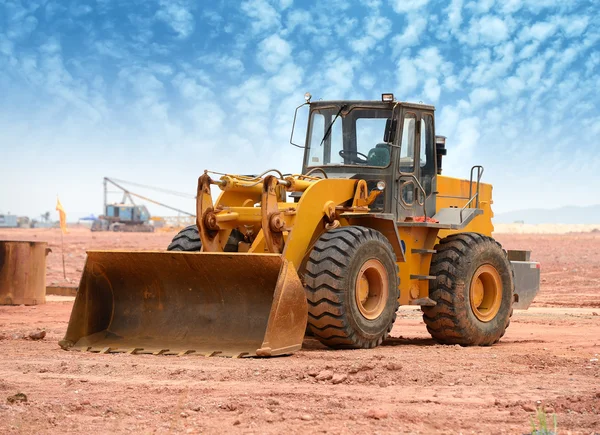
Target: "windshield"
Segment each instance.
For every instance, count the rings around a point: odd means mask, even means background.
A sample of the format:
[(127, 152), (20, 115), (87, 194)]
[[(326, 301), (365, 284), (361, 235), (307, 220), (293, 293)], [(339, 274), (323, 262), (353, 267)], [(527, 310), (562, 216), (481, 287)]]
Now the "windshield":
[(334, 106), (334, 107), (318, 109), (311, 112), (308, 140), (307, 166), (323, 166), (356, 165), (382, 167), (388, 166), (390, 162), (391, 150), (389, 145), (383, 141), (387, 119), (391, 118), (392, 113), (391, 109), (363, 108), (355, 108), (349, 111), (343, 106)]

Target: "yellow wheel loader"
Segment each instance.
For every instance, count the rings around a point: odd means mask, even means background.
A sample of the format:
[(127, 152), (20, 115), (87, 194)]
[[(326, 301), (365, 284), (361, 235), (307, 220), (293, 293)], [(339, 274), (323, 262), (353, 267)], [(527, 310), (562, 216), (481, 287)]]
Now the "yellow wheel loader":
[[(392, 329), (399, 305), (420, 305), (426, 327), (436, 342), (465, 345), (493, 345), (504, 335), (514, 308), (526, 309), (539, 290), (540, 264), (530, 261), (528, 251), (504, 251), (492, 237), (492, 186), (481, 182), (483, 167), (473, 166), (469, 180), (441, 176), (446, 139), (435, 134), (434, 106), (401, 102), (384, 93), (381, 101), (311, 101), (308, 93), (306, 103), (296, 108), (309, 111), (305, 144), (291, 144), (305, 148), (301, 174), (294, 175), (272, 170), (256, 176), (225, 174), (205, 171), (198, 179), (196, 224), (179, 233), (166, 251), (144, 252), (120, 251), (89, 251), (66, 334), (60, 345), (65, 349), (98, 352), (219, 355), (233, 357), (287, 355), (301, 348), (306, 330), (330, 348), (371, 348), (380, 345)], [(217, 185), (221, 195), (214, 201), (210, 190)]]

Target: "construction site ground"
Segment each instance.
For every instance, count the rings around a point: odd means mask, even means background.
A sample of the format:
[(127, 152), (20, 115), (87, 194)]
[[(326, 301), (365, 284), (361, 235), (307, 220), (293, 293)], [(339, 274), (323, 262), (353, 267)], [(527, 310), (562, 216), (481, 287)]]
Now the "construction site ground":
[[(600, 232), (561, 234), (500, 234), (496, 237), (507, 248), (528, 248), (542, 264), (542, 290), (530, 311), (516, 311), (505, 337), (496, 346), (480, 348), (437, 345), (430, 339), (417, 308), (401, 308), (390, 338), (380, 347), (373, 350), (331, 351), (307, 337), (303, 350), (291, 356), (268, 359), (240, 359), (85, 353), (62, 351), (56, 342), (64, 336), (74, 298), (51, 295), (43, 306), (0, 306), (0, 433), (218, 433), (236, 431), (247, 433), (315, 432), (320, 433), (530, 433), (537, 406), (550, 415), (556, 413), (559, 433), (600, 434)], [(47, 258), (47, 285), (77, 285), (88, 249), (164, 249), (175, 233), (95, 233), (76, 227), (64, 237), (66, 281), (63, 277), (60, 234), (58, 229), (20, 230), (0, 230), (0, 240), (48, 241), (53, 252)], [(29, 340), (28, 333), (42, 329), (48, 333), (42, 340)], [(17, 393), (26, 394), (27, 402), (6, 400)]]

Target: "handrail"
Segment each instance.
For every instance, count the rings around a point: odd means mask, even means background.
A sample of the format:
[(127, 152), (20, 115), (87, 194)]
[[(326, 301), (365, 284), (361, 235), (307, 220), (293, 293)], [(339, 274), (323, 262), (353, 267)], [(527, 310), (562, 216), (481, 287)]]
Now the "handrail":
[[(460, 212), (460, 222), (463, 223), (463, 213), (465, 209), (470, 208), (471, 203), (476, 199), (476, 207), (474, 208), (479, 208), (480, 181), (484, 171), (484, 167), (480, 165), (476, 165), (471, 168), (470, 174), (469, 191), (469, 200), (462, 208)], [(472, 195), (473, 187), (473, 174), (475, 169), (477, 169), (476, 194)]]
[(424, 223), (425, 222), (427, 222), (426, 203), (427, 195), (425, 190), (415, 175), (411, 173), (406, 173), (400, 172), (398, 179), (405, 177), (409, 177), (413, 179), (416, 184), (421, 191), (423, 195), (423, 201), (422, 205), (418, 200), (418, 197), (416, 202), (423, 206)]

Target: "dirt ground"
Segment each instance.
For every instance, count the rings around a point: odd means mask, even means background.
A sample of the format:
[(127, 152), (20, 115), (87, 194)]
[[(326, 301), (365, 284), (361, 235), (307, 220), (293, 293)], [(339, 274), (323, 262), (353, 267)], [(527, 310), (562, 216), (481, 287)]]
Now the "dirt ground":
[[(418, 309), (402, 307), (389, 340), (375, 350), (329, 351), (312, 339), (305, 339), (304, 349), (291, 356), (271, 359), (236, 359), (112, 354), (105, 355), (65, 352), (56, 345), (65, 333), (73, 298), (50, 296), (47, 305), (0, 307), (0, 433), (62, 433), (66, 432), (125, 433), (216, 433), (234, 431), (249, 433), (314, 432), (341, 433), (497, 433), (518, 434), (531, 432), (531, 419), (537, 406), (556, 414), (559, 433), (600, 434), (600, 233), (557, 234), (498, 234), (497, 239), (507, 248), (533, 249), (533, 258), (542, 263), (542, 290), (530, 311), (516, 311), (506, 335), (498, 345), (487, 348), (467, 348), (437, 345), (429, 338)], [(85, 249), (165, 249), (174, 233), (136, 234), (92, 233), (84, 229), (73, 229), (65, 238), (67, 280), (63, 279), (59, 231), (54, 229), (0, 230), (0, 240), (48, 241), (53, 251), (48, 257), (48, 285), (76, 285), (85, 261)], [(48, 334), (40, 341), (22, 338), (41, 328)], [(11, 403), (6, 398), (24, 392), (28, 401)]]

